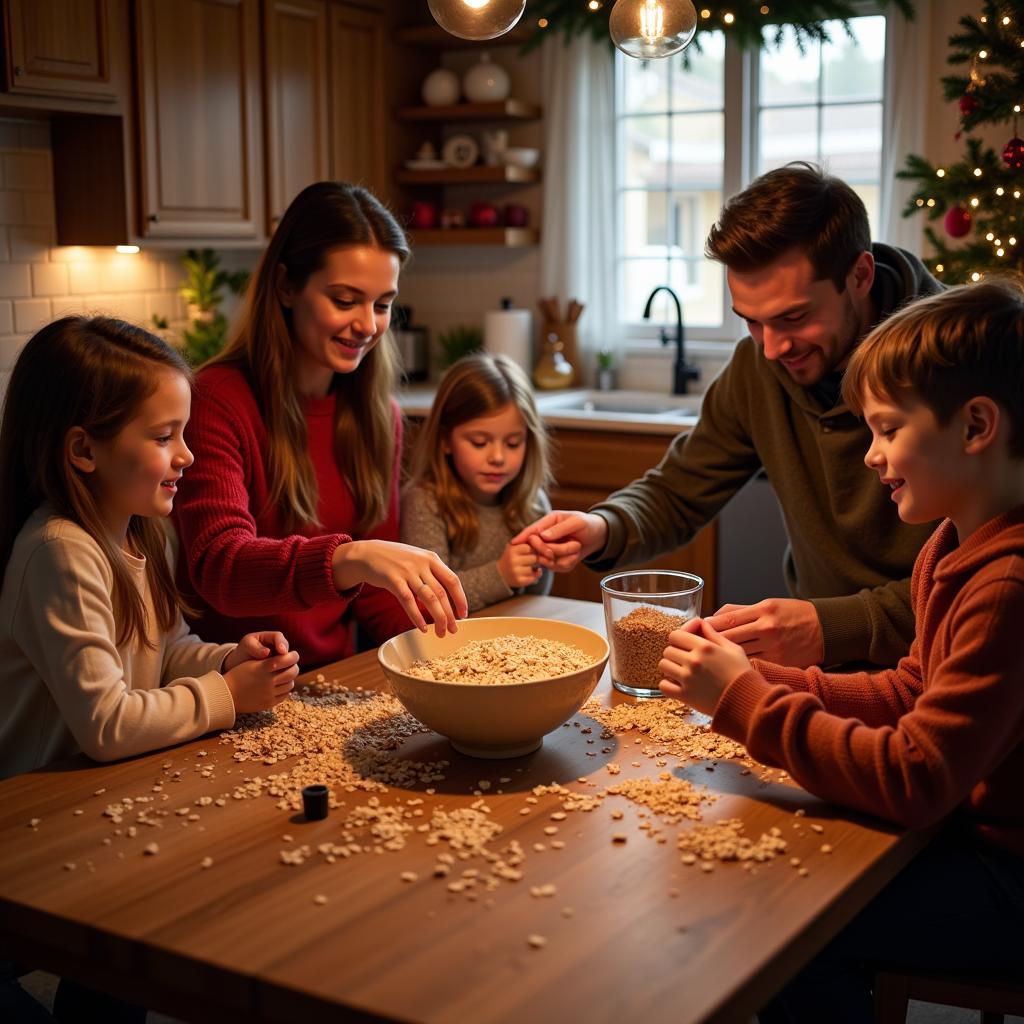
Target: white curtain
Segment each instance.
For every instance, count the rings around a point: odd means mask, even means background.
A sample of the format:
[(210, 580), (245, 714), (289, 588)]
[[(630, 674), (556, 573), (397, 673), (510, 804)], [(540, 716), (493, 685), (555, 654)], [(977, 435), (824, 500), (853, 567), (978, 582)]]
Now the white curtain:
[(562, 36), (551, 35), (543, 44), (542, 59), (545, 146), (544, 153), (545, 174), (540, 265), (540, 295), (556, 295), (563, 313), (568, 299), (575, 298), (586, 306), (578, 325), (578, 341), (584, 379), (592, 380), (596, 352), (617, 344), (618, 332), (615, 273), (614, 114), (614, 51), (607, 41), (578, 36), (566, 47)]
[(888, 37), (886, 42), (885, 121), (883, 128), (879, 240), (902, 247), (920, 256), (923, 249), (925, 219), (921, 216), (902, 218), (902, 212), (915, 188), (914, 183), (896, 179), (896, 171), (903, 168), (907, 154), (925, 155), (926, 117), (931, 96), (940, 87), (937, 77), (933, 80), (930, 68), (931, 2), (915, 3), (915, 18), (910, 22), (890, 6), (893, 13), (888, 22)]

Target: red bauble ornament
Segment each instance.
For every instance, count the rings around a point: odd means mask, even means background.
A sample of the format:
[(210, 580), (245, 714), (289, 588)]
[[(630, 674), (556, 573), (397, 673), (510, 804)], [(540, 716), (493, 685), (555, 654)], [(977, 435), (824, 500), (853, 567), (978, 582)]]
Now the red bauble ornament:
[(973, 114), (978, 108), (979, 104), (977, 99), (970, 93), (965, 93), (959, 100), (959, 109), (962, 116), (966, 118)]
[(968, 234), (971, 228), (971, 214), (965, 207), (955, 206), (947, 211), (944, 220), (944, 226), (947, 233), (954, 238), (961, 238)]
[(1024, 166), (1024, 140), (1018, 137), (1014, 137), (1006, 143), (1002, 151), (1002, 156), (1003, 160), (1008, 167), (1013, 170), (1021, 170)]

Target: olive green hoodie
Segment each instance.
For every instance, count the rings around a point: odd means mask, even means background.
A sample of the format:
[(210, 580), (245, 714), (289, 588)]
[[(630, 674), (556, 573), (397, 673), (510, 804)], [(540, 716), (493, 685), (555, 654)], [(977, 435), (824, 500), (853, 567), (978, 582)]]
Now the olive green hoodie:
[[(936, 524), (902, 524), (889, 491), (863, 462), (871, 440), (870, 432), (841, 399), (830, 408), (818, 391), (797, 385), (782, 366), (765, 358), (762, 349), (748, 335), (738, 343), (730, 360), (705, 392), (699, 421), (690, 433), (676, 437), (659, 465), (591, 510), (606, 519), (610, 531), (605, 548), (586, 561), (597, 571), (646, 561), (689, 542), (760, 469), (765, 469), (779, 499), (789, 538), (783, 567), (791, 595), (814, 602), (821, 624), (826, 665), (857, 660), (892, 666), (907, 652), (915, 631), (908, 581), (916, 556)], [(933, 294), (943, 289), (914, 255), (879, 243), (872, 246), (877, 268), (871, 294), (881, 320), (912, 298)]]

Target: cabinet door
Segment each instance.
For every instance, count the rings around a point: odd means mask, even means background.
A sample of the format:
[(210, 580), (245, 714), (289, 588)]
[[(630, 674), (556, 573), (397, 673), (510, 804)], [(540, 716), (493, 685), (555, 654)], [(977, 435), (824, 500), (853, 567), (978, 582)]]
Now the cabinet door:
[(267, 152), (269, 231), (273, 230), (291, 200), (307, 185), (327, 178), (329, 174), (329, 95), (327, 61), (328, 38), (326, 5), (324, 0), (266, 0), (264, 34), (266, 48)]
[(138, 78), (140, 85), (140, 176), (141, 235), (154, 238), (261, 240), (264, 232), (258, 0), (137, 0)]
[(110, 74), (107, 0), (4, 0), (3, 9), (6, 52), (6, 87), (11, 93), (113, 101), (117, 98)]
[(332, 143), (331, 174), (333, 178), (366, 186), (379, 195), (385, 195), (384, 127), (387, 115), (384, 90), (384, 19), (382, 13), (343, 5), (331, 5), (331, 127)]

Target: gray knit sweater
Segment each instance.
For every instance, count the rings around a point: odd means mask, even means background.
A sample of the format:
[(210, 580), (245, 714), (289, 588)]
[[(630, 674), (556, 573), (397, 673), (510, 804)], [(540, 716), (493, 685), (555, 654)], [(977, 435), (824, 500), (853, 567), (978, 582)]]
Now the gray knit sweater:
[[(475, 505), (480, 528), (477, 546), (469, 553), (456, 557), (451, 554), (444, 520), (439, 512), (433, 495), (422, 486), (411, 486), (403, 492), (400, 521), (400, 535), (403, 542), (436, 552), (448, 566), (458, 574), (466, 594), (470, 612), (512, 597), (517, 593), (546, 594), (551, 590), (552, 576), (546, 569), (538, 581), (527, 588), (514, 590), (506, 584), (498, 569), (498, 560), (512, 536), (504, 520), (501, 506)], [(538, 517), (551, 510), (549, 498), (543, 490), (538, 493), (535, 503)]]

